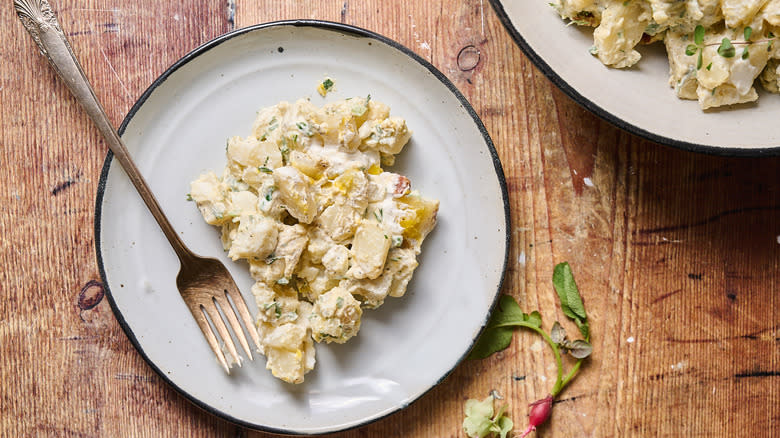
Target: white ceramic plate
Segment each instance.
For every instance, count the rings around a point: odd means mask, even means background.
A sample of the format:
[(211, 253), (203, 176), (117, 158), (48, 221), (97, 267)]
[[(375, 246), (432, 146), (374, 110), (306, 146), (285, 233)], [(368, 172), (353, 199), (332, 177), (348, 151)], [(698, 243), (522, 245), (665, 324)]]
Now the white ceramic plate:
[[(441, 381), (464, 357), (485, 324), (501, 285), (507, 256), (509, 213), (504, 175), (489, 136), (468, 102), (440, 72), (410, 51), (385, 38), (366, 31), (334, 23), (295, 21), (262, 25), (229, 33), (193, 51), (163, 74), (142, 96), (122, 125), (123, 138), (170, 220), (193, 252), (222, 259), (236, 279), (253, 312), (257, 310), (249, 290), (252, 284), (246, 264), (230, 262), (221, 248), (218, 230), (204, 223), (194, 204), (185, 200), (190, 181), (208, 169), (221, 170), (225, 163), (225, 140), (231, 135), (247, 135), (258, 108), (307, 96), (319, 106), (328, 101), (371, 94), (372, 98), (390, 105), (392, 114), (404, 117), (415, 134), (391, 170), (405, 174), (424, 195), (441, 200), (438, 225), (425, 242), (418, 269), (404, 298), (388, 300), (380, 309), (365, 312), (359, 336), (342, 345), (317, 345), (317, 365), (301, 386), (289, 385), (270, 376), (262, 356), (227, 375), (220, 367), (176, 290), (177, 258), (119, 166), (106, 157), (96, 207), (97, 252), (101, 271), (115, 315), (133, 343), (152, 368), (179, 392), (208, 411), (247, 427), (281, 433), (312, 434), (338, 431), (361, 425), (402, 409)], [(326, 74), (335, 80), (335, 90), (324, 99), (315, 90)]]
[(607, 68), (587, 51), (593, 44), (592, 29), (566, 24), (549, 4), (548, 0), (490, 0), (507, 29), (521, 48), (543, 73), (574, 100), (601, 117), (628, 131), (650, 140), (684, 149), (726, 155), (775, 155), (780, 153), (780, 125), (777, 120), (780, 109), (780, 96), (763, 92), (758, 85), (759, 97), (757, 103), (738, 105), (725, 109), (701, 111), (696, 101), (678, 99), (668, 84), (668, 62), (662, 43), (639, 47), (642, 58), (634, 68), (623, 70)]

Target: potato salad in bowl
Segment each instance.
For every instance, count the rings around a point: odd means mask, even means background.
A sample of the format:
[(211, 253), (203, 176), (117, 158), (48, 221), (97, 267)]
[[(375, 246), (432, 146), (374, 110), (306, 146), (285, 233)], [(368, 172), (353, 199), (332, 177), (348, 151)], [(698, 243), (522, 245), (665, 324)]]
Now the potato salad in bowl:
[(616, 68), (632, 67), (639, 62), (641, 55), (636, 49), (637, 45), (660, 42), (664, 44), (669, 60), (670, 74), (669, 83), (679, 98), (697, 100), (703, 109), (756, 101), (759, 97), (753, 82), (758, 82), (767, 92), (778, 93), (780, 72), (780, 0), (553, 0), (551, 4), (563, 18), (578, 25), (594, 27), (591, 53), (606, 65)]
[(387, 297), (402, 297), (416, 267), (423, 240), (435, 225), (439, 203), (412, 190), (408, 177), (383, 170), (392, 165), (412, 135), (404, 119), (390, 115), (390, 108), (368, 96), (340, 100), (319, 108), (304, 98), (293, 103), (284, 102), (259, 110), (249, 136), (229, 138), (226, 148), (227, 164), (221, 174), (207, 172), (191, 183), (190, 194), (206, 222), (220, 228), (223, 247), (233, 261), (246, 260), (255, 283), (251, 289), (258, 307), (257, 326), (267, 367), (275, 377), (290, 383), (303, 383), (305, 374), (315, 367), (315, 343), (344, 343), (359, 332), (363, 310), (378, 308)]

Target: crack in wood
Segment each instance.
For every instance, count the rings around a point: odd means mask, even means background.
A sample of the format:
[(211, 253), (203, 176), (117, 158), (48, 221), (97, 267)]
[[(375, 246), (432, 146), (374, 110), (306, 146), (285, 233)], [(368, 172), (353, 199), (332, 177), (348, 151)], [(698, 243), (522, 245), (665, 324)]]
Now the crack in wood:
[(754, 371), (750, 372), (739, 373), (735, 374), (735, 378), (739, 379), (742, 378), (751, 378), (772, 377), (776, 377), (780, 376), (780, 371)]
[(651, 301), (651, 305), (656, 303), (672, 296), (683, 291), (683, 289), (677, 289), (670, 292), (663, 294)]
[(771, 205), (769, 206), (764, 206), (748, 207), (726, 210), (699, 221), (684, 224), (638, 230), (638, 234), (650, 234), (662, 232), (666, 232), (686, 230), (692, 228), (711, 224), (731, 215), (737, 215), (745, 213), (750, 213), (770, 211), (780, 211), (780, 205)]

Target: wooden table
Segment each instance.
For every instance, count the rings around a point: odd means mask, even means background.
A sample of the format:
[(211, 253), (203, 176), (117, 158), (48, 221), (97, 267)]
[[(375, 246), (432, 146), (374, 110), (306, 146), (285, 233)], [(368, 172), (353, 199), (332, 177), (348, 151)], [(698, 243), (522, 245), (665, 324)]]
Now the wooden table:
[[(555, 262), (570, 261), (588, 308), (593, 335), (594, 355), (554, 408), (551, 420), (537, 435), (547, 437), (601, 436), (779, 436), (780, 424), (780, 158), (725, 158), (678, 151), (631, 136), (585, 111), (552, 85), (516, 47), (486, 0), (321, 1), (185, 0), (177, 2), (105, 0), (58, 0), (53, 7), (116, 126), (144, 89), (176, 59), (212, 38), (244, 26), (281, 19), (312, 18), (342, 22), (373, 30), (405, 45), (440, 69), (471, 102), (494, 140), (507, 177), (512, 217), (510, 261), (503, 292), (515, 296), (525, 311), (540, 309), (547, 323), (563, 318), (550, 279)], [(0, 321), (0, 414), (3, 436), (259, 436), (201, 411), (163, 383), (132, 347), (103, 298), (95, 253), (93, 221), (95, 194), (106, 147), (95, 128), (48, 66), (18, 22), (9, 1), (0, 8), (0, 207), (0, 287), (3, 299)], [(534, 335), (518, 333), (509, 349), (486, 360), (464, 362), (443, 383), (407, 409), (342, 437), (460, 437), (464, 401), (497, 390), (508, 399), (518, 431), (526, 424), (526, 404), (547, 394), (554, 374), (553, 358)], [(465, 46), (480, 54), (475, 68), (458, 64), (458, 55)]]

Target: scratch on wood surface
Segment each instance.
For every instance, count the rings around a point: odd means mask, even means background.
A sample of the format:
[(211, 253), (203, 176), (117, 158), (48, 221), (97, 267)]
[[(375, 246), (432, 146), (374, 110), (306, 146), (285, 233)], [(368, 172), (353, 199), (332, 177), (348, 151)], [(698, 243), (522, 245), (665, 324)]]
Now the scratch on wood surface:
[(482, 36), (484, 39), (485, 35), (485, 25), (484, 4), (484, 0), (480, 0), (480, 8), (481, 24), (481, 28)]
[(738, 334), (733, 336), (717, 338), (682, 339), (672, 337), (668, 337), (665, 341), (676, 343), (720, 343), (724, 341), (730, 341), (742, 339), (757, 340), (765, 342), (777, 342), (780, 338), (776, 337), (776, 331), (780, 329), (780, 325), (775, 326), (743, 334)]
[(66, 35), (69, 37), (79, 36), (84, 35), (90, 35), (92, 32), (89, 30), (85, 30), (87, 31), (76, 31), (70, 32)]
[(235, 0), (227, 0), (227, 9), (226, 11), (228, 24), (231, 31), (235, 29), (235, 22), (236, 4)]
[(154, 376), (143, 376), (134, 374), (118, 373), (113, 377), (117, 380), (126, 380), (140, 382), (153, 382), (157, 380)]
[(103, 49), (102, 45), (97, 45), (106, 62), (121, 86), (125, 93), (127, 99), (131, 99), (129, 91), (122, 80), (120, 76), (114, 68), (112, 64), (107, 55)]
[(76, 11), (97, 12), (105, 12), (118, 13), (122, 10), (118, 8), (108, 9), (85, 8), (84, 8), (75, 8), (72, 10)]
[(348, 9), (348, 1), (344, 1), (342, 8), (340, 12), (341, 21), (342, 23), (346, 22), (346, 16)]
[(758, 370), (760, 371), (755, 371), (739, 373), (735, 374), (735, 378), (750, 378), (771, 377), (776, 377), (780, 376), (780, 371), (762, 371)]
[(413, 36), (415, 43), (417, 43), (421, 49), (429, 51), (428, 61), (432, 61), (432, 52), (430, 44), (428, 42), (421, 39), (420, 34), (416, 30), (417, 26), (411, 14), (410, 13), (409, 17), (411, 21), (412, 37)]
[(677, 225), (643, 229), (638, 230), (638, 234), (650, 234), (662, 232), (678, 231), (706, 225), (720, 221), (720, 220), (732, 215), (738, 215), (744, 213), (750, 213), (780, 210), (780, 205), (769, 205), (767, 206), (761, 206), (738, 208), (726, 210), (699, 221)]
[(109, 23), (102, 24), (105, 29), (104, 33), (120, 33), (121, 29), (118, 23), (114, 23), (113, 22)]
[(658, 302), (670, 297), (670, 296), (674, 295), (683, 291), (683, 289), (677, 289), (670, 292), (665, 293), (656, 298), (651, 301), (651, 304), (655, 304)]
[(56, 196), (64, 190), (66, 189), (76, 182), (76, 180), (72, 178), (69, 178), (64, 181), (56, 185), (51, 191), (52, 195)]
[(99, 338), (100, 337), (95, 335), (89, 336), (83, 336), (76, 335), (72, 336), (68, 336), (62, 337), (57, 338), (58, 340), (69, 341), (94, 340)]

